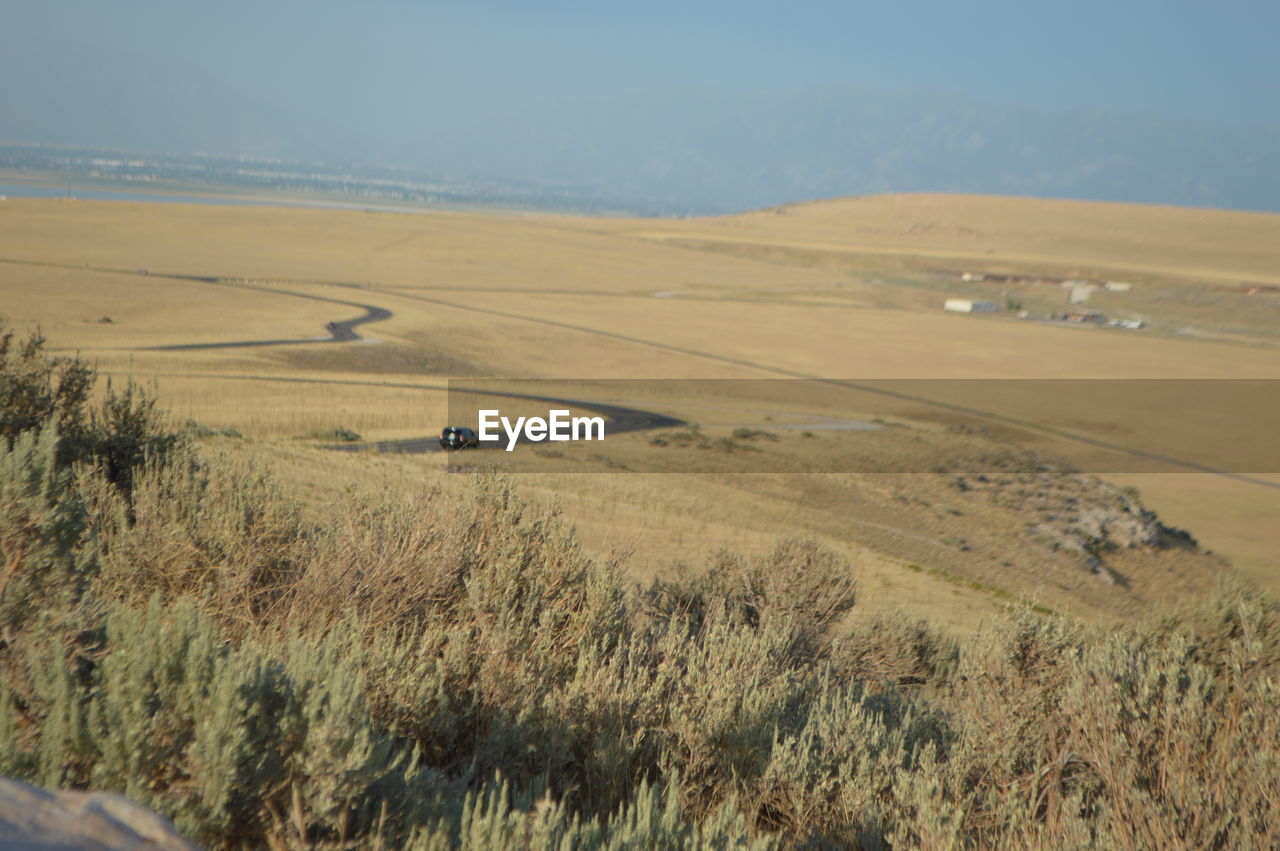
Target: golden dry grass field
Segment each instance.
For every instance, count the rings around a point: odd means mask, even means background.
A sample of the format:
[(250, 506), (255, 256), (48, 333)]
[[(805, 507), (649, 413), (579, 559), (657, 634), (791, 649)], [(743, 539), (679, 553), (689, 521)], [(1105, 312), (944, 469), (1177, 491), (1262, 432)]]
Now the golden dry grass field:
[(862, 253), (952, 258), (968, 263), (1029, 263), (1079, 269), (1097, 268), (1234, 282), (1277, 283), (1280, 255), (1275, 214), (1126, 204), (941, 194), (899, 194), (821, 201), (704, 220), (686, 227), (684, 223), (627, 222), (615, 226), (619, 231), (657, 240), (717, 241)]
[[(79, 353), (116, 381), (130, 375), (151, 384), (174, 416), (243, 435), (209, 439), (269, 464), (313, 505), (346, 488), (461, 487), (441, 457), (332, 452), (306, 436), (343, 427), (374, 441), (433, 435), (445, 423), (445, 382), (451, 378), (754, 378), (900, 379), (1003, 378), (1280, 379), (1280, 296), (1240, 288), (1280, 283), (1280, 215), (961, 196), (882, 196), (802, 205), (715, 219), (671, 221), (448, 213), (401, 214), (286, 208), (20, 200), (0, 201), (0, 313), (19, 328), (39, 324), (53, 349)], [(981, 455), (1000, 441), (962, 432), (943, 419), (901, 417), (872, 398), (855, 410), (773, 409), (740, 399), (654, 399), (655, 407), (699, 426), (708, 439), (729, 441), (735, 428), (772, 430), (788, 439), (749, 441), (764, 473), (679, 473), (697, 446), (654, 447), (651, 434), (621, 435), (615, 455), (595, 473), (560, 473), (549, 456), (543, 472), (519, 474), (519, 486), (536, 499), (559, 502), (594, 550), (624, 549), (637, 580), (669, 567), (675, 558), (697, 565), (719, 546), (758, 552), (783, 534), (806, 533), (842, 551), (855, 567), (867, 610), (900, 609), (960, 628), (1018, 598), (1090, 617), (1124, 617), (1160, 600), (1202, 593), (1234, 566), (1253, 582), (1280, 588), (1280, 477), (1245, 480), (1205, 474), (1115, 475), (1116, 486), (1137, 486), (1149, 508), (1198, 537), (1202, 550), (1125, 548), (1107, 555), (1105, 572), (1091, 571), (1045, 529), (1100, 494), (1014, 473), (963, 490), (940, 474), (820, 474), (822, 459), (919, 451)], [(960, 284), (959, 271), (1088, 277), (1133, 281), (1132, 293), (1099, 295), (1099, 307), (1149, 322), (1141, 332), (942, 313), (942, 299), (956, 294), (1008, 298), (1008, 286)], [(878, 432), (822, 431), (800, 441), (781, 425), (822, 424), (821, 416), (896, 422)], [(390, 311), (390, 318), (356, 328), (360, 342), (323, 343), (326, 322), (356, 319), (362, 304)], [(1061, 302), (1057, 288), (1020, 284), (1014, 294), (1029, 306)], [(673, 473), (623, 473), (616, 467), (657, 452)], [(152, 347), (264, 340), (296, 344), (159, 351)], [(1103, 422), (1098, 434), (1127, 425)]]

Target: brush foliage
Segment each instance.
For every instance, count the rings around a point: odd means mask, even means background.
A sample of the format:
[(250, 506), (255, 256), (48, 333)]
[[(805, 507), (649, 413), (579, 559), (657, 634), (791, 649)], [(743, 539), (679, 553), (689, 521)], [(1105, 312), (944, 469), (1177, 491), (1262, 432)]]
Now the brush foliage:
[(505, 479), (480, 477), (464, 499), (431, 494), (347, 498), (314, 523), (272, 479), (226, 455), (202, 454), (164, 425), (151, 400), (134, 388), (93, 410), (88, 373), (75, 363), (42, 361), (38, 337), (16, 346), (5, 336), (0, 454), (0, 630), (0, 772), (51, 786), (116, 790), (172, 818), (188, 836), (213, 847), (602, 848), (938, 847), (1265, 848), (1280, 843), (1280, 619), (1274, 602), (1240, 588), (1149, 623), (1108, 630), (1020, 609), (959, 644), (922, 624), (860, 614), (848, 565), (811, 540), (786, 540), (758, 558), (720, 552), (703, 569), (676, 568), (644, 589), (626, 585), (620, 560), (591, 557), (559, 513), (532, 509)]

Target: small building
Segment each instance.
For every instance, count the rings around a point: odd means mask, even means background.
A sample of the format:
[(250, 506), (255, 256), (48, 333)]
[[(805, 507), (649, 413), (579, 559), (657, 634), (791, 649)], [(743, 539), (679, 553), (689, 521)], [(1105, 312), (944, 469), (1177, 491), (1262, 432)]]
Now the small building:
[(961, 276), (961, 280), (967, 282), (981, 282), (986, 279), (986, 275), (982, 273), (968, 272), (964, 272)]
[(1107, 291), (1114, 292), (1127, 292), (1131, 290), (1132, 284), (1128, 282), (1116, 281), (1107, 281), (1104, 286)]
[(1086, 303), (1092, 293), (1093, 287), (1087, 284), (1070, 287), (1068, 298), (1068, 304), (1076, 305)]
[(994, 302), (969, 299), (954, 298), (947, 299), (944, 305), (944, 310), (952, 312), (965, 313), (995, 313), (998, 307)]

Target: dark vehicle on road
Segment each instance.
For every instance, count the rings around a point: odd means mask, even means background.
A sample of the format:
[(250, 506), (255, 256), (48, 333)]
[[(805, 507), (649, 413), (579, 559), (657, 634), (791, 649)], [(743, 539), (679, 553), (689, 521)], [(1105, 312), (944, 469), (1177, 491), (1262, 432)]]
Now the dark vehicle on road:
[(468, 428), (462, 427), (446, 426), (441, 432), (439, 440), (441, 447), (447, 450), (458, 450), (478, 447), (478, 437), (474, 431)]

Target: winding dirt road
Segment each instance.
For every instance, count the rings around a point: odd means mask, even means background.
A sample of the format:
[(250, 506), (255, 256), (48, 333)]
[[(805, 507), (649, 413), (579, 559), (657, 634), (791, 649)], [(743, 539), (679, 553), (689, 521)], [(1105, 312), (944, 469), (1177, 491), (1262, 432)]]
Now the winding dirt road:
[[(612, 435), (684, 426), (685, 421), (657, 413), (611, 404), (605, 404), (584, 400), (578, 400), (513, 393), (503, 393), (463, 388), (453, 388), (469, 395), (483, 395), (498, 398), (540, 402), (552, 407), (572, 408), (597, 413), (606, 419), (606, 433)], [(326, 447), (338, 451), (358, 451), (371, 450), (390, 453), (417, 454), (442, 450), (437, 436), (362, 444), (331, 445)], [(476, 448), (480, 450), (505, 450), (507, 441), (504, 435), (502, 440), (489, 444), (482, 444)], [(522, 436), (517, 441), (517, 445), (535, 444)]]
[[(296, 292), (280, 288), (208, 277), (137, 272), (153, 277), (249, 289), (362, 309), (365, 313), (355, 318), (333, 321), (326, 326), (330, 333), (327, 338), (230, 341), (145, 347), (140, 351), (180, 351), (263, 347), (323, 343), (347, 343), (363, 339), (354, 331), (358, 326), (387, 320), (394, 315), (390, 310), (373, 305)], [(502, 393), (464, 388), (454, 388), (470, 394), (539, 402), (555, 407), (574, 407), (599, 414), (606, 419), (608, 433), (617, 434), (683, 426), (685, 421), (672, 417), (616, 404), (514, 393)], [(389, 453), (414, 454), (443, 451), (437, 435), (371, 443), (335, 444), (324, 447), (337, 451), (373, 451)], [(252, 378), (293, 383), (315, 383), (439, 390), (448, 391), (448, 386), (400, 383), (354, 382), (299, 378), (234, 376), (241, 380)], [(530, 442), (521, 437), (517, 443), (522, 445)], [(480, 449), (492, 449), (496, 446), (481, 446)]]
[(350, 342), (362, 339), (355, 331), (358, 326), (387, 320), (394, 315), (391, 311), (377, 306), (331, 298), (249, 283), (231, 282), (214, 278), (176, 275), (154, 275), (163, 278), (198, 282), (249, 289), (361, 309), (365, 313), (355, 318), (330, 322), (327, 328), (331, 336), (311, 339), (290, 339), (235, 341), (210, 343), (181, 344), (149, 347), (141, 350), (152, 351), (164, 351), (264, 347), (321, 343)]
[[(373, 294), (395, 298), (404, 298), (449, 308), (511, 319), (580, 332), (661, 350), (754, 369), (775, 375), (809, 380), (829, 385), (927, 405), (938, 409), (1032, 430), (1058, 438), (1195, 472), (1203, 472), (1280, 490), (1280, 484), (1245, 474), (1218, 469), (1194, 462), (1069, 432), (1047, 425), (896, 391), (860, 382), (820, 377), (781, 367), (684, 347), (556, 320), (478, 306), (442, 298), (338, 282), (311, 281), (307, 283), (351, 286)], [(268, 340), (176, 345), (148, 348), (169, 351), (223, 348), (240, 348), (354, 341), (361, 339), (354, 329), (361, 325), (384, 320), (394, 315), (390, 310), (376, 306), (243, 282), (203, 276), (152, 273), (153, 277), (251, 289), (357, 308), (365, 311), (361, 316), (335, 323), (330, 337), (308, 340)], [(589, 404), (573, 400), (546, 399), (540, 400), (559, 405), (575, 404), (598, 411), (610, 410), (623, 418), (623, 431), (635, 431), (684, 424), (673, 418), (621, 406)], [(430, 444), (438, 438), (432, 436), (373, 444), (389, 452), (431, 452)], [(102, 268), (95, 271), (145, 275), (146, 271)], [(345, 451), (369, 447), (357, 445), (334, 447)]]

